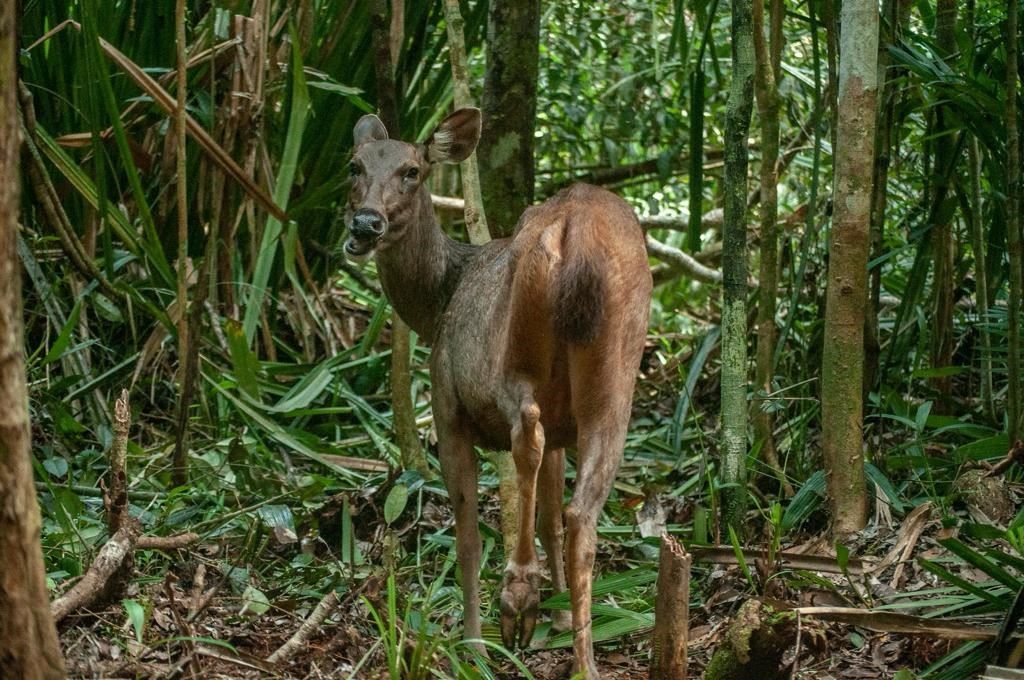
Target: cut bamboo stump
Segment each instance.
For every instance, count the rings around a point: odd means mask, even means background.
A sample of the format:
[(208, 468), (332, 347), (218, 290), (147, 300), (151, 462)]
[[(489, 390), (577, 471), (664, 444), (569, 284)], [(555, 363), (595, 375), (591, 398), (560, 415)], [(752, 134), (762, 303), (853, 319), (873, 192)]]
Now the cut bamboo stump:
[(662, 534), (661, 542), (653, 639), (652, 660), (648, 676), (653, 680), (684, 680), (687, 676), (687, 655), (691, 556), (680, 543), (666, 534)]

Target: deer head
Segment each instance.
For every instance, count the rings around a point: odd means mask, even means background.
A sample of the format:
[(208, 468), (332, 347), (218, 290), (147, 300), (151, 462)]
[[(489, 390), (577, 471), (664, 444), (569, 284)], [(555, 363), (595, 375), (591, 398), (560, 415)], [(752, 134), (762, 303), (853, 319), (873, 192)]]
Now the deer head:
[(354, 260), (369, 259), (375, 252), (396, 246), (411, 229), (433, 228), (433, 217), (420, 198), (420, 193), (427, 191), (424, 184), (435, 162), (459, 163), (473, 152), (479, 139), (481, 123), (480, 111), (475, 108), (461, 108), (445, 118), (423, 144), (413, 144), (389, 139), (388, 131), (376, 115), (363, 115), (354, 128), (354, 151), (350, 166), (352, 182), (346, 217), (350, 232), (344, 247), (347, 256)]

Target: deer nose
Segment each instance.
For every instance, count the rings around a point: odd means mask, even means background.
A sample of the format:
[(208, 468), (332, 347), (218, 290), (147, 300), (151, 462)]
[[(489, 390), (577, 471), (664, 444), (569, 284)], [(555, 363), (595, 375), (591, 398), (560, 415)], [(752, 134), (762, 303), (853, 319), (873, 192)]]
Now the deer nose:
[(360, 240), (374, 240), (378, 239), (383, 235), (387, 222), (385, 217), (377, 211), (365, 208), (356, 211), (352, 218), (351, 231), (352, 236)]

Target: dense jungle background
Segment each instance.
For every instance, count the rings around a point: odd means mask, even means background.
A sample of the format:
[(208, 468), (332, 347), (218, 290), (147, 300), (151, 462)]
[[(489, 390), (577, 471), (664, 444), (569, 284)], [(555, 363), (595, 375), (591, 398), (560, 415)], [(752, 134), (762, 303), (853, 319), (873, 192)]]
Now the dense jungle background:
[[(569, 678), (571, 632), (552, 634), (544, 616), (531, 649), (515, 654), (500, 647), (495, 599), (506, 554), (499, 499), (509, 455), (481, 451), (484, 625), (489, 659), (460, 642), (462, 609), (450, 506), (438, 474), (427, 347), (393, 315), (371, 264), (350, 264), (341, 252), (353, 125), (367, 111), (393, 116), (405, 140), (421, 141), (454, 106), (474, 102), (484, 110), (484, 133), (476, 156), (484, 211), (464, 213), (464, 166), (438, 166), (429, 180), (443, 227), (457, 239), (508, 236), (523, 209), (580, 180), (609, 188), (633, 205), (645, 229), (656, 291), (624, 461), (599, 523), (593, 628), (603, 677), (647, 678), (663, 533), (681, 540), (691, 552), (689, 674), (711, 678), (758, 677), (955, 679), (1018, 663), (1024, 545), (1022, 488), (1020, 59), (1019, 0), (627, 0), (616, 2), (463, 0), (19, 0), (0, 25), (17, 45), (16, 74), (0, 81), (19, 115), (20, 153), (2, 181), (21, 184), (20, 217), (0, 272), (21, 280), (31, 449), (48, 596), (65, 595), (118, 537), (123, 553), (87, 601), (57, 600), (53, 610), (66, 671), (80, 677)], [(570, 607), (565, 594), (542, 602), (544, 612)]]

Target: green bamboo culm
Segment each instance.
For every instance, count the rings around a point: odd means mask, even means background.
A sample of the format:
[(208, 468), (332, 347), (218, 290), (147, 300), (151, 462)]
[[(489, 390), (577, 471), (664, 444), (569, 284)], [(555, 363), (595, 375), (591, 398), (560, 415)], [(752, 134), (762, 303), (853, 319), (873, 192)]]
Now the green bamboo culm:
[(746, 248), (747, 234), (747, 182), (748, 158), (747, 141), (752, 111), (755, 60), (752, 27), (752, 4), (750, 0), (732, 0), (732, 49), (733, 71), (726, 112), (725, 147), (725, 186), (723, 247), (721, 420), (722, 438), (720, 449), (722, 493), (721, 512), (722, 526), (732, 526), (738, 534), (743, 535), (746, 506), (747, 400), (747, 337), (746, 306), (748, 269)]

